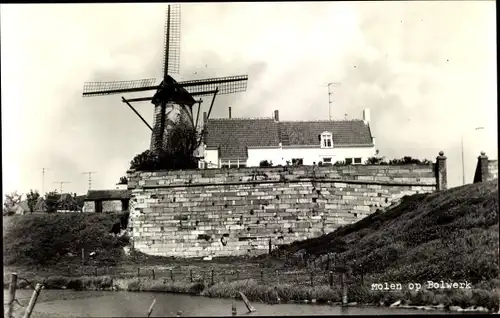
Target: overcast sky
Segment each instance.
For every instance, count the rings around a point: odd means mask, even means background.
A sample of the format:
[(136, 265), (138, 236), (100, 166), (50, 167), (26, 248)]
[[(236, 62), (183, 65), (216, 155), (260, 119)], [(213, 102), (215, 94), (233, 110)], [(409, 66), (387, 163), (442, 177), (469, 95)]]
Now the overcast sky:
[[(279, 109), (281, 120), (301, 120), (328, 119), (328, 82), (338, 82), (332, 112), (333, 119), (361, 118), (363, 108), (371, 108), (372, 130), (379, 153), (389, 159), (406, 155), (433, 160), (441, 149), (448, 158), (448, 181), (450, 186), (461, 185), (461, 133), (464, 137), (466, 181), (471, 183), (480, 149), (485, 150), (490, 157), (497, 157), (497, 123), (495, 5), (493, 1), (393, 2), (195, 3), (182, 5), (181, 57), (180, 74), (173, 76), (178, 80), (249, 74), (249, 84), (246, 92), (217, 98), (212, 117), (226, 117), (231, 105), (233, 117), (271, 117), (274, 109)], [(130, 80), (162, 76), (164, 13), (166, 4), (154, 4), (53, 4), (1, 5), (1, 62), (3, 193), (42, 188), (42, 168), (46, 167), (45, 191), (60, 188), (56, 181), (69, 181), (62, 190), (84, 194), (88, 189), (88, 176), (82, 172), (94, 171), (92, 189), (112, 188), (129, 167), (131, 158), (149, 147), (150, 131), (131, 110), (120, 101), (120, 94), (104, 97), (81, 98), (84, 81)], [(147, 120), (152, 121), (152, 104), (145, 102), (136, 106)], [(203, 105), (208, 108), (208, 97)], [(484, 130), (475, 130), (480, 125)]]

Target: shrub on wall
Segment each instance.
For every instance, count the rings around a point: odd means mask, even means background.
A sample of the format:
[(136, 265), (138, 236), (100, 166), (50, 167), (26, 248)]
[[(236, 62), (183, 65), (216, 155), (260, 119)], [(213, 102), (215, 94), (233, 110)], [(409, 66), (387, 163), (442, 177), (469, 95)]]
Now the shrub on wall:
[(271, 167), (273, 165), (272, 162), (273, 161), (262, 160), (259, 164), (260, 167)]
[(194, 155), (195, 150), (197, 149), (200, 143), (200, 135), (195, 129), (195, 128), (183, 123), (180, 123), (170, 131), (167, 137), (167, 148), (157, 152), (154, 152), (147, 150), (142, 153), (135, 156), (131, 163), (130, 169), (141, 170), (169, 170), (196, 169), (198, 166), (198, 160)]

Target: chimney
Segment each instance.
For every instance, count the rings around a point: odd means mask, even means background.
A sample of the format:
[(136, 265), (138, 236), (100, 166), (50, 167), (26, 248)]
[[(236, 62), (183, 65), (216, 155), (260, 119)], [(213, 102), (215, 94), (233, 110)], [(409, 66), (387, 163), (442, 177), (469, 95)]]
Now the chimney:
[(207, 121), (207, 112), (203, 112), (203, 125), (206, 125)]
[(229, 119), (231, 119), (231, 107), (229, 107)]
[(279, 112), (280, 111), (276, 110), (274, 112), (274, 118), (275, 122), (279, 122)]
[(370, 122), (370, 108), (369, 110), (368, 108), (363, 110), (363, 120), (365, 124), (369, 124)]

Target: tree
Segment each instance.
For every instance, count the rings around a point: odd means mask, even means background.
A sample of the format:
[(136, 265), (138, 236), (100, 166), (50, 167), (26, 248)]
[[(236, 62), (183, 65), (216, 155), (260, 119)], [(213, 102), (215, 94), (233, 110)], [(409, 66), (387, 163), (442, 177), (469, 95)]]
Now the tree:
[(128, 181), (126, 176), (122, 176), (119, 181), (118, 184), (128, 184)]
[(33, 212), (40, 196), (39, 192), (36, 189), (35, 191), (31, 190), (30, 191), (26, 196), (27, 196), (27, 203), (31, 213)]
[(157, 170), (162, 169), (169, 170), (190, 169), (194, 169), (198, 167), (198, 160), (195, 156), (194, 152), (199, 146), (201, 142), (201, 135), (193, 127), (188, 124), (182, 123), (178, 123), (169, 133), (167, 136), (167, 148), (157, 152), (154, 152), (147, 150), (142, 153), (135, 156), (131, 163), (130, 169), (141, 170)]
[(22, 198), (22, 195), (17, 193), (17, 191), (15, 191), (10, 194), (6, 194), (5, 197), (4, 208), (3, 215), (11, 215), (15, 214), (16, 210), (20, 203)]
[(48, 213), (52, 213), (57, 211), (57, 207), (59, 198), (61, 196), (55, 191), (54, 191), (47, 193), (45, 196), (45, 202), (46, 208)]

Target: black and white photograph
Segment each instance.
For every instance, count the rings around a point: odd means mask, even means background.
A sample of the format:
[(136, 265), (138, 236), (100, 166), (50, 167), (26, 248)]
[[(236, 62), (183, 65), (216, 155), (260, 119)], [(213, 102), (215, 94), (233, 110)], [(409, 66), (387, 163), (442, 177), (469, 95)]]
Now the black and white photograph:
[(500, 314), (496, 1), (169, 2), (147, 3), (13, 3), (0, 5), (3, 238), (4, 318), (93, 317), (315, 316), (368, 315)]

